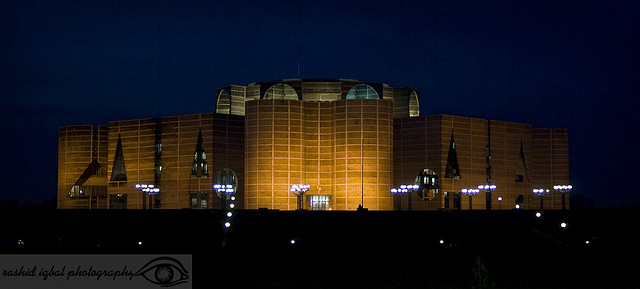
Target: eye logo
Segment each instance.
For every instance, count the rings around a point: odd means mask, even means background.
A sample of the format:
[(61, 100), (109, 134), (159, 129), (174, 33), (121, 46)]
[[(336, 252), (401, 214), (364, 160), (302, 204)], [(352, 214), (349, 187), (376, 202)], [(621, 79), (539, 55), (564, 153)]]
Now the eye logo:
[(162, 265), (164, 266), (157, 266), (157, 268), (155, 272), (155, 278), (159, 283), (164, 284), (170, 282), (173, 278), (174, 273), (170, 266)]
[(184, 283), (186, 283), (189, 278), (189, 272), (186, 270), (181, 262), (174, 258), (168, 257), (159, 257), (150, 261), (135, 273), (134, 276), (142, 276), (148, 281), (154, 284), (159, 285), (162, 287), (169, 287)]

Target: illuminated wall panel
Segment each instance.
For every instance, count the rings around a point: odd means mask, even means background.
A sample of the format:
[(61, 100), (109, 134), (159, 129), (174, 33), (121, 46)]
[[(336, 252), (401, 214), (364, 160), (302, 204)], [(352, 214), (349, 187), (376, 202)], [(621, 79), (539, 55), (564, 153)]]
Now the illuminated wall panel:
[(108, 198), (112, 198), (113, 195), (126, 195), (128, 209), (142, 209), (142, 194), (133, 186), (138, 183), (154, 184), (155, 180), (155, 151), (156, 129), (156, 121), (150, 118), (146, 119), (129, 120), (109, 122), (109, 129), (108, 162), (107, 178), (111, 176), (113, 168), (113, 163), (115, 156), (118, 137), (121, 137), (122, 145), (127, 181), (109, 181), (108, 186)]
[[(161, 198), (163, 209), (169, 209), (190, 208), (190, 193), (207, 192), (206, 200), (209, 208), (214, 208), (211, 202), (218, 197), (211, 195), (213, 180), (217, 172), (212, 170), (213, 142), (214, 135), (213, 114), (195, 114), (162, 118), (162, 174), (160, 186), (162, 191)], [(202, 132), (204, 148), (208, 162), (208, 177), (191, 177), (191, 171), (199, 132)]]
[[(412, 183), (420, 170), (426, 168), (436, 171), (441, 181), (440, 194), (433, 200), (421, 200), (414, 194), (412, 198), (412, 208), (419, 210), (430, 210), (443, 208), (454, 209), (454, 199), (459, 191), (464, 188), (474, 188), (487, 182), (486, 159), (489, 130), (489, 121), (482, 119), (444, 115), (395, 119), (394, 150), (394, 185)], [(491, 205), (493, 210), (500, 209), (513, 209), (519, 195), (523, 196), (522, 209), (539, 209), (539, 198), (530, 191), (535, 187), (542, 186), (552, 188), (551, 183), (569, 183), (568, 158), (568, 143), (566, 137), (566, 130), (557, 130), (533, 129), (527, 124), (497, 121), (491, 120), (491, 171), (492, 183), (497, 185), (497, 189), (492, 193)], [(444, 178), (450, 141), (452, 132), (454, 137), (461, 178)], [(486, 194), (482, 192), (473, 197), (473, 209), (486, 209)], [(560, 209), (560, 199), (555, 195), (546, 197), (550, 199), (548, 208)], [(462, 209), (469, 209), (469, 198), (463, 195), (460, 203)], [(521, 168), (521, 144), (525, 156), (526, 172)], [(404, 195), (401, 205), (404, 210), (408, 207), (408, 197)], [(528, 174), (528, 179), (519, 181), (517, 175)], [(498, 197), (502, 197), (502, 201), (498, 203)]]
[(246, 126), (245, 133), (245, 198), (244, 203), (246, 208), (252, 209), (263, 208), (290, 210), (296, 208), (296, 200), (290, 196), (289, 189), (290, 185), (304, 183), (304, 163), (303, 158), (305, 142), (303, 136), (303, 102), (296, 100), (255, 100), (247, 102), (245, 122)]
[(342, 100), (331, 102), (307, 102), (292, 100), (255, 100), (247, 102), (245, 169), (246, 173), (245, 198), (245, 206), (250, 209), (265, 208), (285, 210), (292, 210), (296, 208), (296, 197), (289, 192), (290, 185), (299, 183), (312, 185), (306, 195), (325, 195), (331, 197), (330, 209), (353, 210), (364, 200), (364, 206), (373, 210), (391, 210), (391, 198), (389, 192), (391, 180), (392, 128), (392, 105), (391, 101), (369, 100)]
[(91, 186), (100, 186), (106, 188), (107, 182), (106, 168), (107, 164), (107, 142), (108, 130), (106, 126), (79, 125), (69, 126), (60, 127), (59, 132), (58, 155), (58, 174), (57, 205), (59, 209), (105, 209), (108, 201), (103, 193), (92, 196), (87, 195), (92, 191), (85, 188), (86, 198), (69, 198), (69, 192), (93, 160), (97, 160), (101, 167), (97, 175), (90, 178), (84, 185)]

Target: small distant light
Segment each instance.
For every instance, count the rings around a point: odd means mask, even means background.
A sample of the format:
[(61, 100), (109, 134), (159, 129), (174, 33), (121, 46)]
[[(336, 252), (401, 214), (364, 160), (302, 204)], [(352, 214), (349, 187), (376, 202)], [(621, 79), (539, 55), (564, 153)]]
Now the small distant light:
[(500, 195), (497, 200), (498, 200), (500, 203), (503, 199)]
[(539, 218), (543, 215), (539, 212), (536, 212), (535, 216), (538, 218)]
[(291, 243), (292, 245), (296, 243), (295, 239), (291, 239), (290, 241), (290, 245)]
[(520, 205), (518, 204), (516, 204), (515, 207), (515, 209), (520, 209)]
[(444, 244), (444, 240), (440, 239), (442, 240), (439, 240), (440, 245), (441, 244)]
[(237, 200), (236, 199), (236, 197), (235, 196), (231, 196), (230, 200), (233, 201)]
[(138, 241), (138, 245), (141, 246), (142, 245), (142, 241)]
[(566, 228), (567, 227), (567, 223), (565, 222), (561, 222), (560, 225), (561, 228)]
[(225, 222), (224, 225), (227, 229), (228, 228), (231, 226), (231, 223), (229, 222)]
[(232, 212), (227, 212), (226, 216), (227, 214), (227, 217), (232, 217), (233, 213), (232, 215)]
[(585, 242), (586, 245), (589, 245), (590, 243), (589, 239), (588, 241), (587, 239)]
[(24, 243), (21, 239), (18, 239), (17, 245), (21, 246), (25, 244)]
[(229, 206), (229, 207), (233, 209), (235, 206), (232, 202)]

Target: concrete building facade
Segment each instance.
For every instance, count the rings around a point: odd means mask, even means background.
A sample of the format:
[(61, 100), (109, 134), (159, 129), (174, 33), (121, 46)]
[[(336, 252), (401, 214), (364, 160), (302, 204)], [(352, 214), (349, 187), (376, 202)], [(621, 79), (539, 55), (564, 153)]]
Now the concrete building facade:
[[(517, 203), (521, 209), (540, 209), (540, 197), (531, 193), (534, 188), (550, 189), (550, 193), (544, 196), (544, 209), (561, 209), (562, 195), (554, 191), (552, 186), (560, 184), (569, 184), (568, 149), (568, 134), (566, 129), (536, 129), (527, 124), (445, 115), (435, 115), (410, 118), (394, 119), (394, 185), (414, 183), (417, 172), (425, 168), (435, 171), (440, 181), (440, 193), (430, 201), (412, 197), (412, 208), (418, 210), (453, 209), (490, 209), (514, 209)], [(471, 206), (468, 195), (461, 194), (462, 189), (471, 189), (489, 182), (497, 186), (488, 201), (486, 192), (482, 191), (471, 197)], [(402, 208), (409, 207), (407, 195), (401, 197)], [(453, 154), (457, 157), (452, 160), (449, 156)], [(568, 195), (565, 200), (568, 209)]]
[(288, 191), (292, 184), (310, 184), (305, 203), (310, 207), (341, 210), (354, 209), (359, 205), (378, 210), (392, 210), (392, 200), (389, 192), (392, 185), (392, 154), (393, 104), (391, 100), (347, 99), (328, 102), (309, 102), (294, 100), (261, 99), (247, 102), (246, 111), (245, 191), (246, 209), (256, 209), (261, 207), (285, 210), (296, 209), (296, 198)]
[[(568, 134), (566, 129), (537, 129), (525, 124), (448, 115), (419, 116), (419, 93), (408, 87), (393, 88), (385, 84), (340, 79), (331, 80), (286, 79), (278, 81), (253, 83), (246, 86), (234, 85), (216, 90), (216, 112), (133, 120), (114, 121), (104, 126), (76, 125), (61, 127), (59, 139), (58, 208), (108, 209), (220, 209), (221, 201), (212, 187), (218, 173), (231, 171), (237, 181), (236, 208), (292, 210), (297, 209), (297, 199), (289, 190), (293, 184), (309, 184), (302, 207), (312, 210), (353, 210), (361, 206), (373, 210), (397, 210), (410, 208), (416, 210), (467, 209), (513, 209), (516, 204), (525, 209), (537, 209), (540, 204), (539, 197), (532, 194), (531, 189), (569, 183)], [(403, 184), (412, 184), (425, 168), (438, 179), (438, 186), (428, 198), (420, 198), (413, 192), (410, 205), (408, 195), (396, 196), (389, 191)], [(489, 183), (497, 186), (488, 200), (482, 191), (474, 196), (471, 204), (460, 190)], [(562, 209), (560, 194), (552, 191), (543, 197), (545, 209)], [(160, 189), (157, 195), (144, 195), (134, 184), (151, 184)], [(568, 209), (568, 195), (564, 203)]]

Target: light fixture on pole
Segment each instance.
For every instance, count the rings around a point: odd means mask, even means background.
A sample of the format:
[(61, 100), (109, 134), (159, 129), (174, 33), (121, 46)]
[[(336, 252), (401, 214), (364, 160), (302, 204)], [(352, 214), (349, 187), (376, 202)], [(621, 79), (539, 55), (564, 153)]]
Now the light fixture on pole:
[(305, 184), (295, 184), (291, 186), (290, 191), (293, 195), (296, 195), (297, 199), (297, 210), (302, 210), (303, 208), (303, 197), (305, 193), (309, 190), (310, 186), (311, 185)]
[(135, 188), (141, 192), (142, 194), (143, 205), (142, 206), (144, 210), (146, 207), (146, 198), (148, 195), (150, 200), (149, 203), (149, 209), (153, 208), (152, 207), (151, 197), (158, 195), (160, 191), (160, 189), (156, 187), (152, 184), (135, 184)]
[(461, 192), (462, 194), (470, 196), (469, 197), (469, 210), (472, 210), (472, 197), (477, 194), (478, 194), (480, 190), (478, 189), (465, 189), (467, 188), (461, 190)]
[(534, 194), (539, 195), (540, 197), (540, 210), (543, 210), (543, 196), (549, 193), (551, 191), (548, 189), (536, 188), (532, 190)]
[(217, 173), (214, 186), (213, 187), (221, 201), (221, 208), (225, 214), (224, 219), (224, 235), (222, 243), (222, 247), (226, 246), (228, 238), (228, 233), (232, 226), (232, 221), (234, 214), (237, 186), (238, 186), (238, 182), (236, 174), (230, 169), (224, 168)]
[(487, 194), (486, 210), (491, 210), (491, 193), (497, 188), (496, 185), (492, 184), (486, 184), (484, 185), (478, 185), (478, 190), (482, 190)]
[(572, 186), (570, 185), (556, 185), (553, 187), (555, 191), (557, 191), (561, 192), (562, 206), (562, 210), (566, 210), (565, 193), (570, 193), (571, 189), (572, 191)]
[(412, 202), (411, 197), (412, 193), (417, 191), (420, 187), (420, 186), (416, 184), (414, 184), (404, 185), (404, 184), (399, 186), (399, 188), (393, 188), (390, 190), (392, 194), (397, 195), (401, 195), (408, 194), (408, 210), (412, 210)]
[(222, 201), (222, 208), (225, 212), (226, 217), (223, 224), (225, 228), (225, 232), (222, 245), (224, 247), (226, 246), (228, 231), (232, 225), (231, 221), (234, 214), (233, 212), (235, 207), (234, 201), (236, 200), (235, 193), (235, 187), (231, 184), (214, 184), (213, 188)]
[[(235, 199), (235, 188), (230, 184), (214, 184), (213, 187), (217, 194), (222, 200), (226, 201), (230, 201), (231, 199)], [(223, 209), (225, 209), (226, 205), (223, 205)]]

